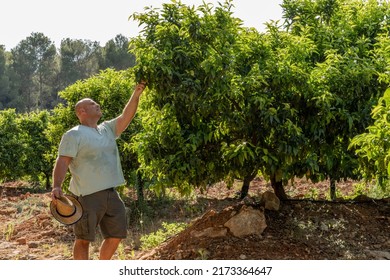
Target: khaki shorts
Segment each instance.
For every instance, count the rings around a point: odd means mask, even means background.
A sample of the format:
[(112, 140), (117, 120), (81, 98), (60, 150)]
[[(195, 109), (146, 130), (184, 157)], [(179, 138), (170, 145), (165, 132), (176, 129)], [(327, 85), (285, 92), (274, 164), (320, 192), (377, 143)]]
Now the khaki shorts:
[(114, 187), (106, 190), (100, 191), (89, 195), (77, 197), (83, 208), (83, 216), (74, 226), (74, 231), (76, 238), (94, 242), (98, 226), (100, 226), (100, 228), (103, 238), (118, 238), (122, 239), (126, 238), (127, 233), (126, 214), (124, 204)]

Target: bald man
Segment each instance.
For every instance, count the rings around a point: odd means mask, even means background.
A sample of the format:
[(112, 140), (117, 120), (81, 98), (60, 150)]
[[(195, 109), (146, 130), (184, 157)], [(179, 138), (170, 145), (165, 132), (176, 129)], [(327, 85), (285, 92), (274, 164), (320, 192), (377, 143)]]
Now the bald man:
[(71, 176), (69, 191), (76, 197), (83, 207), (83, 215), (79, 221), (74, 224), (74, 231), (76, 238), (73, 249), (73, 259), (89, 259), (89, 243), (95, 240), (98, 225), (105, 240), (101, 244), (99, 258), (103, 260), (111, 259), (122, 239), (126, 238), (127, 228), (124, 204), (114, 188), (125, 183), (118, 150), (116, 140), (129, 125), (136, 113), (141, 93), (146, 88), (143, 82), (136, 86), (128, 102), (119, 116), (111, 120), (98, 124), (102, 114), (99, 104), (89, 98), (82, 99), (75, 105), (75, 111), (80, 123), (65, 133), (62, 138), (59, 147), (58, 156), (53, 171), (52, 201), (56, 204), (56, 199), (62, 195), (62, 184), (69, 169)]

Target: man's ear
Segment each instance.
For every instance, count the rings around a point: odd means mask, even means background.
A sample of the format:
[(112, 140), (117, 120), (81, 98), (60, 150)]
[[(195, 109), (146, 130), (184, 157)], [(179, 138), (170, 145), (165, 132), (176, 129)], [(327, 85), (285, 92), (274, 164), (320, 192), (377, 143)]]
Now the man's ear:
[(76, 112), (76, 116), (79, 118), (83, 115), (85, 114), (85, 109), (81, 107), (79, 108), (77, 108)]

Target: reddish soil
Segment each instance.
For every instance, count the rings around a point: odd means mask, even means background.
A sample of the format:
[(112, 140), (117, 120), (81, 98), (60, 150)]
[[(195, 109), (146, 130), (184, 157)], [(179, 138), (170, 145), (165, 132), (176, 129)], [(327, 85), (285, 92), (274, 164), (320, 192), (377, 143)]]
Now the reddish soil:
[[(130, 220), (129, 235), (113, 258), (118, 259), (223, 259), (229, 260), (250, 259), (334, 260), (341, 259), (390, 259), (390, 199), (373, 199), (363, 196), (353, 199), (356, 188), (353, 182), (346, 182), (338, 185), (339, 196), (347, 199), (332, 202), (325, 199), (328, 191), (327, 182), (314, 185), (304, 180), (299, 180), (292, 186), (287, 186), (286, 191), (292, 200), (283, 202), (279, 211), (265, 210), (267, 229), (260, 235), (237, 238), (230, 234), (224, 237), (212, 238), (190, 238), (190, 230), (201, 230), (211, 225), (216, 226), (223, 224), (230, 212), (238, 209), (244, 204), (250, 204), (253, 208), (260, 207), (256, 202), (261, 193), (270, 189), (269, 183), (259, 178), (251, 183), (250, 198), (240, 202), (235, 197), (237, 188), (229, 189), (222, 183), (209, 188), (206, 193), (198, 194), (193, 200), (170, 200), (164, 203), (148, 200), (148, 214), (139, 214), (132, 207), (129, 216)], [(72, 259), (73, 228), (61, 225), (50, 215), (48, 206), (50, 202), (49, 194), (44, 192), (38, 193), (23, 183), (17, 182), (0, 185), (0, 260), (33, 259)], [(151, 251), (141, 251), (139, 239), (140, 235), (152, 232), (160, 227), (162, 221), (173, 222), (187, 222), (191, 225), (185, 230)], [(96, 260), (99, 241), (91, 246), (91, 258)], [(207, 213), (210, 209), (216, 212), (211, 220)]]

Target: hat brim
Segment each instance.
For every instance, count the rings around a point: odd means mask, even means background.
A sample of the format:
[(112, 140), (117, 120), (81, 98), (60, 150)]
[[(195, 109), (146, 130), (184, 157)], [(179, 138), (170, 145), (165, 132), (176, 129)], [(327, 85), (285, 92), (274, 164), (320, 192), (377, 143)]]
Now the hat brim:
[(50, 204), (50, 209), (51, 213), (56, 220), (65, 225), (71, 225), (75, 223), (81, 219), (83, 213), (83, 209), (82, 206), (78, 200), (74, 197), (68, 195), (64, 195), (70, 200), (71, 200), (76, 209), (73, 215), (65, 217), (58, 213), (56, 206), (54, 204), (52, 200)]

